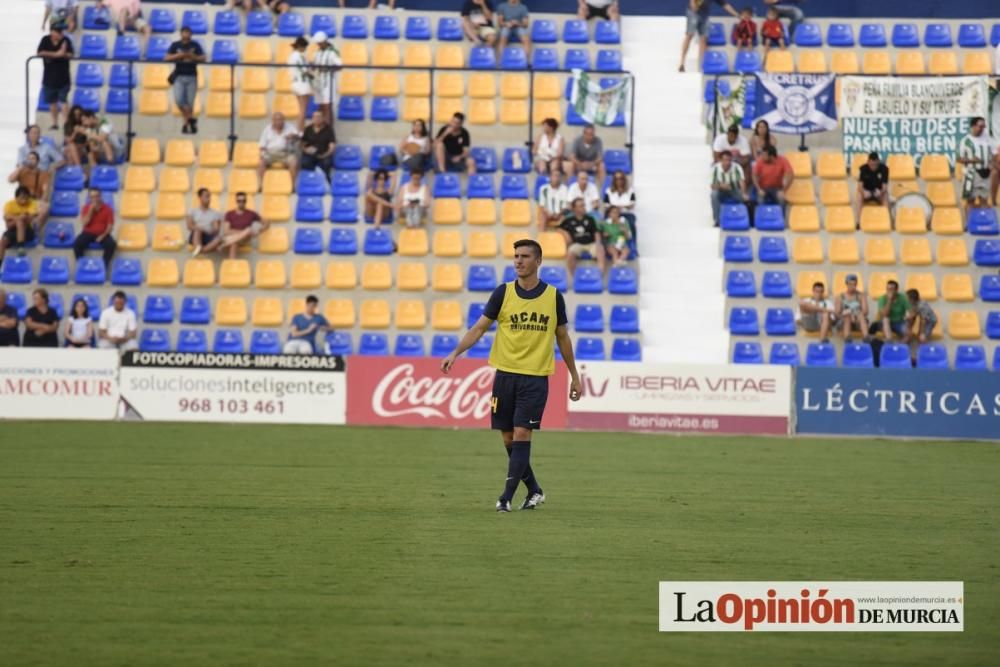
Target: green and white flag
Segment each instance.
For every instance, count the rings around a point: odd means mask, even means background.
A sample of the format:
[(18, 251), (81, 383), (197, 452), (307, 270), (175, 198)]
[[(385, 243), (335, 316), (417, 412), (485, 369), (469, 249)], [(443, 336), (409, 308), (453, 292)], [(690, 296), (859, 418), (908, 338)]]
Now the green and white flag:
[(609, 88), (602, 88), (596, 80), (592, 80), (586, 72), (576, 69), (573, 73), (573, 79), (571, 97), (571, 104), (578, 115), (587, 121), (596, 125), (612, 125), (620, 113), (626, 116), (626, 123), (630, 122), (626, 109), (631, 96), (632, 76), (624, 75), (619, 83)]
[(992, 138), (996, 141), (1000, 141), (1000, 79), (992, 79), (989, 91), (989, 114), (988, 119)]
[[(746, 84), (743, 76), (733, 82), (725, 81), (720, 81), (716, 88), (716, 102), (712, 104), (707, 104), (705, 118), (707, 128), (711, 131), (723, 132), (732, 125), (741, 125), (746, 112)], [(713, 112), (716, 118), (713, 125)]]

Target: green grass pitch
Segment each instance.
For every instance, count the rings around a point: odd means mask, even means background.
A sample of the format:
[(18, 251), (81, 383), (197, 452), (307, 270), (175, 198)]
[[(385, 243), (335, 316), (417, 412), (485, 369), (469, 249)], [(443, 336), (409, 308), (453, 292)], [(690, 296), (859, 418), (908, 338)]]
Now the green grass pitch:
[[(852, 665), (995, 665), (1000, 651), (1000, 449), (996, 444), (833, 440), (674, 437), (540, 432), (532, 460), (549, 500), (539, 511), (497, 515), (494, 510), (507, 462), (494, 433), (352, 428), (6, 422), (0, 442), (0, 660), (3, 665), (486, 665)], [(657, 631), (657, 582), (665, 580), (964, 580), (966, 599), (965, 633), (740, 633), (670, 634)]]

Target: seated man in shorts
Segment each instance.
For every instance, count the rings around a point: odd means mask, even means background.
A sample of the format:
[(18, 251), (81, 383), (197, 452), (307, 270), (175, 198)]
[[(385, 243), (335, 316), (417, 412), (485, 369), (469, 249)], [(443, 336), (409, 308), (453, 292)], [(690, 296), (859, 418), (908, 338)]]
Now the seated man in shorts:
[(796, 322), (806, 331), (812, 333), (818, 332), (822, 343), (829, 343), (829, 335), (830, 329), (836, 326), (836, 312), (833, 303), (825, 297), (825, 285), (821, 282), (815, 282), (812, 288), (812, 295), (801, 300), (799, 304), (799, 316)]
[(911, 305), (911, 309), (906, 318), (908, 326), (911, 332), (915, 324), (917, 330), (918, 342), (922, 344), (930, 341), (934, 330), (938, 322), (938, 318), (935, 312), (927, 302), (921, 300), (918, 289), (910, 289), (906, 291), (906, 295)]
[(441, 128), (434, 141), (434, 151), (436, 159), (436, 167), (439, 172), (456, 172), (467, 171), (470, 175), (476, 173), (475, 161), (471, 156), (471, 138), (469, 133), (463, 126), (465, 117), (463, 113), (456, 112), (448, 124)]
[(32, 198), (27, 187), (21, 185), (16, 188), (15, 198), (7, 202), (4, 207), (4, 219), (6, 227), (5, 231), (0, 239), (0, 261), (1, 263), (7, 248), (12, 247), (17, 248), (17, 254), (22, 257), (25, 253), (24, 245), (33, 241), (36, 236), (36, 228), (40, 223), (40, 218), (38, 202)]
[(133, 30), (142, 34), (146, 40), (151, 36), (151, 27), (146, 21), (142, 12), (140, 0), (98, 0), (96, 7), (99, 9), (106, 6), (110, 9), (112, 22), (119, 36), (123, 35), (128, 30)]
[(189, 242), (193, 247), (192, 257), (196, 257), (203, 252), (211, 252), (219, 248), (222, 241), (220, 231), (222, 218), (219, 212), (211, 207), (211, 192), (206, 188), (201, 188), (198, 192), (199, 206), (191, 211), (187, 216), (186, 221), (187, 228), (190, 232)]
[(258, 182), (262, 185), (264, 174), (271, 165), (278, 164), (283, 164), (289, 169), (294, 189), (296, 179), (298, 162), (296, 153), (298, 134), (293, 126), (285, 122), (285, 116), (280, 112), (274, 112), (272, 116), (272, 122), (263, 130), (259, 140), (260, 154), (260, 160), (258, 166)]
[(461, 10), (463, 30), (467, 38), (476, 43), (494, 47), (496, 41), (497, 32), (493, 24), (493, 8), (491, 0), (465, 0)]
[(889, 171), (887, 166), (881, 162), (879, 154), (875, 152), (870, 152), (866, 164), (862, 165), (859, 171), (857, 190), (857, 206), (856, 219), (860, 220), (862, 206), (872, 203), (888, 208), (889, 202)]
[(595, 18), (612, 21), (618, 21), (620, 16), (618, 0), (578, 0), (578, 18), (585, 20)]
[(582, 198), (577, 198), (572, 201), (571, 212), (559, 225), (559, 230), (567, 241), (567, 267), (569, 274), (573, 275), (579, 258), (586, 253), (596, 260), (602, 276), (605, 270), (606, 260), (603, 244), (603, 236), (599, 230), (596, 220), (586, 212), (586, 206)]
[(907, 296), (899, 293), (899, 283), (894, 280), (888, 280), (886, 286), (886, 293), (878, 299), (877, 304), (878, 311), (875, 319), (870, 326), (869, 333), (874, 335), (881, 331), (886, 342), (890, 342), (894, 333), (904, 344), (909, 343), (911, 336), (909, 324), (912, 318), (908, 321), (912, 308)]
[(235, 259), (241, 246), (248, 247), (254, 237), (258, 236), (268, 229), (269, 223), (262, 220), (256, 212), (247, 208), (247, 194), (239, 191), (235, 196), (236, 208), (227, 212), (223, 220), (222, 229), (222, 240), (219, 247), (219, 251), (228, 251), (228, 259)]
[(530, 55), (529, 13), (527, 7), (519, 0), (509, 0), (498, 5), (496, 13), (500, 37), (498, 45), (498, 52), (502, 54), (503, 50), (510, 41), (519, 41), (530, 58)]

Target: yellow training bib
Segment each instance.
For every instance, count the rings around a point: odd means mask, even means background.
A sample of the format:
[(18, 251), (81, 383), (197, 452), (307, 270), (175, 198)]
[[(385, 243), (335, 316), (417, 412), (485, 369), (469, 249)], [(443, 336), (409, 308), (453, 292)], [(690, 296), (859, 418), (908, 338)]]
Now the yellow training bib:
[(541, 295), (533, 299), (523, 299), (517, 293), (516, 282), (508, 282), (505, 287), (504, 298), (497, 321), (497, 331), (489, 358), (489, 364), (498, 370), (525, 375), (548, 376), (554, 373), (554, 339), (557, 326), (556, 298), (557, 289), (548, 284)]

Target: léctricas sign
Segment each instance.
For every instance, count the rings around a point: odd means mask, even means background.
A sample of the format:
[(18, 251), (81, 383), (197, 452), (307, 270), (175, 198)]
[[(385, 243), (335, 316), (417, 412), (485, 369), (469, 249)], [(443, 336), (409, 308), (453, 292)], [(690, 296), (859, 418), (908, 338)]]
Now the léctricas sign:
[(801, 368), (796, 373), (797, 431), (803, 433), (936, 437), (955, 438), (1000, 439), (1000, 376), (988, 372), (913, 371)]

